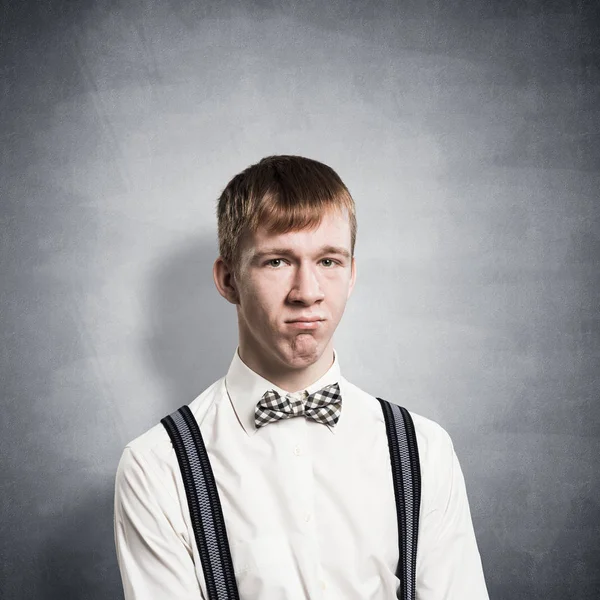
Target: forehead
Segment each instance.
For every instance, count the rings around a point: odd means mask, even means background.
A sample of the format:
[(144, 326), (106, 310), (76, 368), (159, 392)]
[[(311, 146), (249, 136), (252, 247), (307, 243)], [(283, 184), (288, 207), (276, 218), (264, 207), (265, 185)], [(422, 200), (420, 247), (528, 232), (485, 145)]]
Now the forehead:
[(253, 236), (248, 236), (244, 244), (243, 254), (250, 260), (272, 253), (277, 254), (283, 253), (301, 255), (306, 253), (312, 255), (320, 252), (327, 247), (330, 254), (336, 248), (350, 259), (351, 247), (351, 239), (350, 224), (347, 214), (334, 211), (325, 214), (317, 226), (296, 231), (289, 231), (285, 233), (273, 233), (260, 226)]
[(277, 234), (267, 231), (264, 227), (260, 227), (248, 241), (246, 249), (251, 255), (267, 250), (272, 247), (287, 248), (291, 251), (300, 252), (304, 250), (309, 251), (322, 247), (325, 245), (345, 247), (350, 252), (351, 236), (349, 220), (347, 214), (337, 211), (329, 211), (323, 215), (320, 223), (313, 228)]

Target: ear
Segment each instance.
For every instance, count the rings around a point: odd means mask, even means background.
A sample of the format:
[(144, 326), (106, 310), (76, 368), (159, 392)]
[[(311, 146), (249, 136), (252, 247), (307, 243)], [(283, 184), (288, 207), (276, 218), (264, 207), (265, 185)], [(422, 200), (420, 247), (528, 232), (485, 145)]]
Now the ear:
[(348, 300), (353, 290), (356, 280), (356, 263), (354, 255), (352, 258), (351, 267), (351, 276), (348, 293), (347, 298)]
[(213, 278), (218, 292), (229, 302), (233, 304), (239, 304), (239, 294), (234, 275), (232, 271), (224, 260), (219, 256), (216, 260), (213, 266)]

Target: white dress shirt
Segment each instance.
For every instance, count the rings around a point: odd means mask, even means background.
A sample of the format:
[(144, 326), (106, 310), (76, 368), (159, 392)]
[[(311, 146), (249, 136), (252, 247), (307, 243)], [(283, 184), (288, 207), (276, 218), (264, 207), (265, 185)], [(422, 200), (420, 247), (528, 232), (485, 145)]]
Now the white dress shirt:
[[(342, 398), (341, 416), (335, 428), (300, 416), (274, 422), (257, 429), (254, 423), (254, 407), (268, 389), (288, 393), (255, 373), (241, 360), (237, 347), (229, 371), (189, 404), (203, 436), (219, 492), (241, 600), (393, 600), (400, 584), (395, 574), (399, 558), (397, 517), (385, 422), (379, 402), (341, 376), (337, 351), (329, 371), (306, 389), (310, 393), (338, 381)], [(200, 600), (208, 597), (177, 459), (167, 432), (160, 423), (126, 446), (117, 469), (115, 496), (115, 540), (126, 600)], [(422, 493), (417, 557), (416, 594), (418, 600), (488, 600), (488, 596), (470, 514), (463, 476), (449, 434), (435, 422), (412, 412), (421, 461)], [(402, 397), (385, 399), (402, 405)]]

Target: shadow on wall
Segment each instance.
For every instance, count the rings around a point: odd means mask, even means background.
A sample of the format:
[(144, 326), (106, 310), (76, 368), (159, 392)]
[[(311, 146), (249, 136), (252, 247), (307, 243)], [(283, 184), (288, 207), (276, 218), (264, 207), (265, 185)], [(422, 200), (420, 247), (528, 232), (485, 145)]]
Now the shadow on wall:
[[(225, 374), (237, 343), (237, 324), (235, 308), (218, 294), (212, 278), (212, 266), (217, 255), (214, 243), (196, 240), (181, 246), (159, 263), (150, 278), (147, 295), (140, 301), (146, 310), (145, 329), (147, 333), (139, 350), (148, 360), (148, 371), (153, 372), (165, 391), (157, 393), (158, 403), (133, 406), (128, 410), (136, 415), (136, 427), (142, 432), (156, 424), (167, 413), (190, 402), (209, 385)], [(85, 490), (76, 509), (63, 513), (53, 532), (46, 536), (38, 558), (37, 579), (33, 586), (44, 600), (99, 600), (123, 598), (122, 585), (117, 563), (113, 529), (114, 480), (110, 478), (91, 492), (93, 485), (83, 480), (78, 489)]]
[(216, 380), (225, 375), (236, 347), (238, 338), (237, 317), (235, 307), (222, 297), (217, 290), (212, 277), (213, 264), (218, 255), (217, 243), (204, 240), (195, 240), (180, 247), (159, 264), (151, 281), (149, 296), (146, 301), (149, 310), (147, 336), (144, 342), (150, 357), (150, 367), (158, 376), (165, 388), (165, 405), (162, 409), (161, 417), (182, 405), (190, 402)]
[(97, 600), (109, 598), (116, 599), (123, 597), (121, 581), (118, 571), (114, 546), (112, 522), (113, 518), (113, 484), (91, 492), (88, 497), (80, 502), (77, 509), (65, 514), (55, 532), (48, 537), (40, 568), (32, 572), (39, 573), (41, 593), (39, 597), (45, 600)]

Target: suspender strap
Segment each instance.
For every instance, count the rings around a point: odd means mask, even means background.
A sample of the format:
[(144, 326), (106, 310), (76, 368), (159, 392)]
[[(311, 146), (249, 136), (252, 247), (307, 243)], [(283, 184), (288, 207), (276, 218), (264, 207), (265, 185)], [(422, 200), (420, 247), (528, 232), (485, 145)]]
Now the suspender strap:
[(201, 559), (209, 600), (240, 600), (235, 579), (233, 565), (220, 501), (211, 465), (197, 422), (187, 405), (160, 420), (171, 438), (176, 453), (182, 475), (197, 546)]
[(418, 448), (413, 421), (408, 411), (404, 408), (377, 397), (383, 410), (388, 440), (393, 478), (398, 521), (398, 531), (400, 555), (396, 574), (400, 581), (398, 596), (399, 600), (415, 600), (416, 576), (416, 563), (421, 487), (421, 481)]

